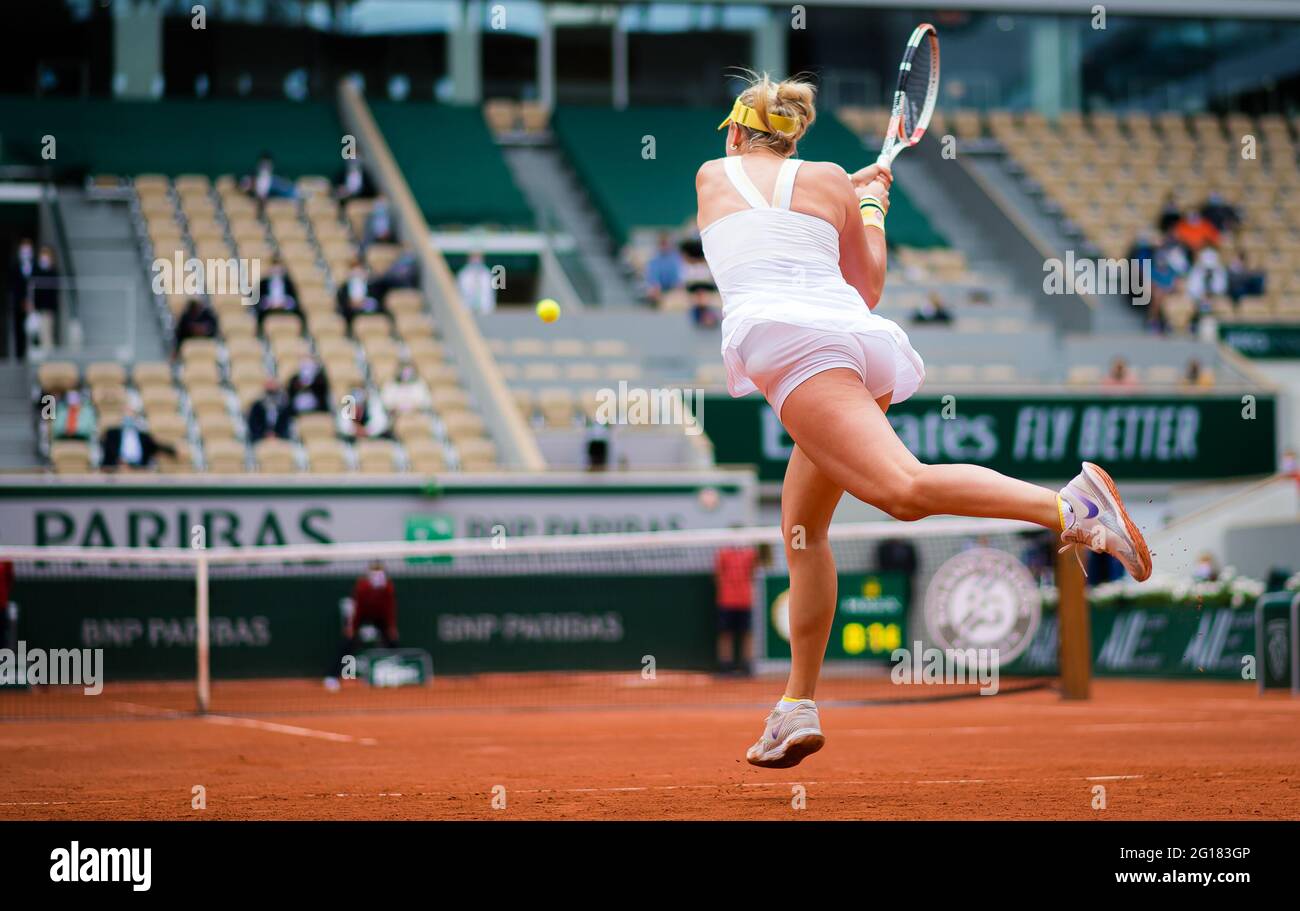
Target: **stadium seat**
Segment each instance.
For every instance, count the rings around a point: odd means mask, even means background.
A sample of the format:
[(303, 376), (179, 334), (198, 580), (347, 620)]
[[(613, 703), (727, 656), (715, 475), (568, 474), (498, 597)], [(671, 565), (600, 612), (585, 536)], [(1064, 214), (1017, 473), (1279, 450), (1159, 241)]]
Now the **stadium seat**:
[(86, 442), (60, 440), (51, 444), (51, 459), (55, 472), (61, 474), (71, 474), (88, 473), (91, 468), (91, 451), (89, 446)]
[(133, 365), (131, 372), (132, 381), (135, 386), (143, 390), (153, 387), (165, 387), (170, 389), (173, 381), (172, 370), (170, 364), (160, 361), (141, 361)]
[(310, 412), (296, 416), (295, 425), (299, 439), (306, 443), (329, 440), (334, 440), (337, 432), (336, 424), (332, 415), (326, 412)]
[(38, 384), (43, 392), (60, 395), (78, 386), (80, 379), (80, 374), (77, 366), (71, 362), (55, 361), (41, 363), (38, 369)]
[(390, 474), (397, 470), (396, 459), (397, 451), (395, 443), (385, 440), (361, 440), (356, 445), (356, 450), (359, 472), (365, 474)]
[(494, 134), (504, 134), (513, 132), (518, 129), (521, 117), (519, 103), (511, 99), (494, 98), (486, 100), (483, 108), (485, 121)]
[(485, 424), (480, 416), (468, 411), (453, 411), (441, 415), (441, 419), (448, 438), (454, 443), (466, 439), (486, 436)]
[(442, 447), (432, 439), (423, 438), (403, 439), (403, 444), (408, 462), (412, 471), (422, 474), (431, 474), (443, 471), (446, 465)]
[(567, 427), (573, 424), (575, 416), (575, 411), (573, 394), (566, 388), (547, 388), (539, 391), (537, 401), (541, 415), (547, 426), (552, 427)]
[(320, 439), (310, 441), (305, 444), (306, 455), (309, 469), (312, 473), (323, 474), (334, 474), (345, 473), (350, 469), (344, 448), (338, 441)]
[(478, 438), (462, 440), (456, 446), (457, 454), (461, 469), (465, 471), (489, 471), (497, 469), (495, 445), (489, 440)]
[(85, 382), (93, 388), (100, 386), (124, 386), (127, 379), (127, 373), (125, 368), (122, 364), (115, 362), (96, 362), (88, 365), (85, 372)]
[(206, 466), (208, 471), (221, 474), (236, 474), (243, 473), (246, 468), (246, 454), (243, 445), (227, 439), (220, 439), (209, 441), (204, 441), (203, 449)]
[(405, 443), (417, 440), (432, 440), (434, 428), (432, 418), (427, 414), (415, 412), (398, 415), (394, 423), (394, 432), (398, 439)]
[(293, 445), (287, 441), (276, 439), (265, 439), (258, 442), (254, 448), (254, 457), (258, 472), (272, 474), (286, 474), (297, 473), (298, 465)]

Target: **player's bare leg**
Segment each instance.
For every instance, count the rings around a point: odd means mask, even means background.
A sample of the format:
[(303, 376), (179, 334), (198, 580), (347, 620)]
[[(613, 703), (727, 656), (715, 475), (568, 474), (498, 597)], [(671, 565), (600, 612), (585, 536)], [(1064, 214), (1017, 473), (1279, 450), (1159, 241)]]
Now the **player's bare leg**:
[(785, 401), (782, 418), (789, 434), (830, 480), (861, 500), (879, 508), (898, 519), (909, 520), (941, 514), (1026, 520), (1057, 531), (1061, 528), (1055, 492), (976, 465), (926, 465), (918, 461), (897, 436), (878, 403), (872, 399), (858, 375), (847, 368), (820, 372), (796, 388)]
[(1031, 522), (1060, 533), (1066, 543), (1079, 543), (1117, 557), (1139, 582), (1151, 575), (1151, 559), (1140, 532), (1128, 516), (1113, 482), (1099, 467), (1084, 462), (1082, 474), (1059, 493), (1003, 475), (982, 466), (967, 464), (927, 465), (919, 462), (896, 435), (878, 402), (873, 400), (854, 371), (839, 368), (816, 374), (793, 391), (785, 401), (782, 416), (785, 427), (800, 448), (832, 483), (896, 518), (908, 521), (934, 515), (1004, 518)]
[(782, 529), (785, 552), (790, 578), (789, 620), (792, 663), (784, 696), (794, 699), (813, 699), (836, 607), (837, 580), (834, 560), (827, 531), (844, 490), (829, 480), (796, 445), (789, 461), (782, 489)]
[(793, 766), (825, 744), (814, 699), (814, 695), (837, 603), (837, 578), (827, 532), (843, 490), (828, 480), (796, 445), (788, 464), (782, 489), (782, 532), (790, 580), (789, 613), (791, 669), (783, 698), (766, 720), (762, 736), (746, 753), (749, 763), (778, 769)]

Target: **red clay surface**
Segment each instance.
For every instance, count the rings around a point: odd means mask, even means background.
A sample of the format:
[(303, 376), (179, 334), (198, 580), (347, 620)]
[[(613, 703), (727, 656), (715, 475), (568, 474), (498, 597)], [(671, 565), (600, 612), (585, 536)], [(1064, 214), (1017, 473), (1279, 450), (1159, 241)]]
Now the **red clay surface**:
[[(1065, 702), (1051, 689), (933, 702), (900, 699), (869, 705), (844, 703), (908, 691), (933, 697), (936, 687), (897, 688), (884, 681), (829, 681), (820, 696), (827, 746), (794, 770), (760, 770), (744, 763), (743, 751), (755, 738), (780, 681), (723, 681), (686, 675), (678, 689), (599, 708), (582, 708), (589, 685), (533, 687), (535, 709), (501, 708), (530, 688), (476, 700), (469, 680), (449, 707), (430, 709), (428, 693), (403, 696), (424, 708), (359, 708), (373, 699), (356, 689), (330, 704), (306, 683), (223, 684), (214, 693), (214, 716), (159, 716), (160, 708), (189, 708), (188, 690), (153, 686), (111, 693), (133, 720), (67, 720), (0, 722), (0, 819), (1300, 819), (1300, 700), (1281, 695), (1261, 699), (1249, 683), (1096, 681), (1091, 701)], [(190, 808), (195, 785), (206, 788), (207, 809)], [(0, 717), (15, 717), (14, 694), (2, 696)], [(492, 808), (494, 787), (504, 786), (506, 809)], [(269, 713), (295, 704), (335, 710)], [(796, 784), (805, 789), (806, 809), (792, 808)], [(1105, 788), (1106, 809), (1093, 809), (1098, 786)]]

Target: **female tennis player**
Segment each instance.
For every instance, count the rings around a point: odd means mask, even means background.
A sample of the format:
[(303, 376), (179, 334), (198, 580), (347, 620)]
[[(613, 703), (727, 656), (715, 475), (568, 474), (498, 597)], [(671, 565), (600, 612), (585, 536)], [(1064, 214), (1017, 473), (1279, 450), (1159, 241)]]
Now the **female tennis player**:
[(836, 604), (836, 571), (826, 531), (844, 491), (902, 521), (938, 514), (1026, 520), (1060, 533), (1061, 541), (1116, 556), (1138, 582), (1151, 575), (1151, 559), (1144, 539), (1125, 511), (1115, 484), (1102, 468), (1085, 462), (1079, 475), (1058, 493), (970, 464), (924, 465), (899, 440), (884, 414), (891, 403), (913, 396), (924, 380), (923, 363), (899, 325), (873, 312), (880, 300), (886, 273), (885, 225), (892, 175), (887, 165), (875, 164), (849, 175), (837, 164), (797, 160), (796, 144), (815, 122), (814, 87), (798, 80), (771, 82), (764, 74), (742, 92), (727, 119), (726, 157), (704, 163), (697, 174), (698, 218), (705, 253), (724, 301), (722, 352), (733, 397), (761, 391), (795, 442), (782, 489), (782, 527), (791, 582), (789, 616), (792, 662), (785, 693), (746, 758), (755, 766), (790, 768), (825, 744), (814, 696)]

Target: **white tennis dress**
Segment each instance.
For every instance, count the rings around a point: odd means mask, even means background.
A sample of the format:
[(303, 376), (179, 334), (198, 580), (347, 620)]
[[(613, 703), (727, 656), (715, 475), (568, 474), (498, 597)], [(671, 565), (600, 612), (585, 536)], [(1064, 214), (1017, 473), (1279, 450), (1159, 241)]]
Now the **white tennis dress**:
[(723, 300), (722, 355), (727, 369), (729, 393), (736, 398), (760, 390), (779, 416), (786, 397), (801, 383), (822, 371), (844, 366), (857, 372), (874, 399), (892, 391), (891, 403), (913, 396), (924, 380), (924, 365), (902, 328), (892, 321), (872, 313), (857, 290), (845, 281), (839, 266), (839, 233), (833, 225), (820, 218), (789, 209), (800, 160), (788, 158), (781, 166), (770, 203), (764, 199), (745, 172), (739, 155), (723, 159), (727, 177), (751, 208), (722, 217), (701, 231), (704, 253)]

